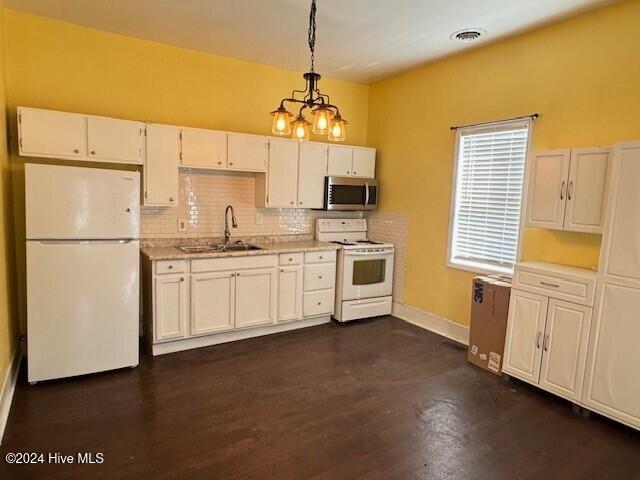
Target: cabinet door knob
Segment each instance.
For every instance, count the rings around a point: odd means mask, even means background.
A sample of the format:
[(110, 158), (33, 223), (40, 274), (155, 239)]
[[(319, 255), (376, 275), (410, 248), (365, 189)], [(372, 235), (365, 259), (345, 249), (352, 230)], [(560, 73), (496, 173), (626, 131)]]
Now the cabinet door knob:
[(175, 201), (174, 200), (174, 197), (170, 197), (169, 200), (171, 202)]
[(222, 162), (220, 161), (217, 162), (218, 165), (222, 165)]
[(318, 307), (319, 306), (322, 305), (322, 302), (317, 302)]
[(73, 152), (77, 154), (80, 152), (79, 149), (74, 149)]
[(235, 164), (233, 162), (229, 162), (230, 167), (231, 166)]
[(356, 170), (355, 172), (354, 170), (353, 174), (357, 174)]
[(95, 155), (96, 153), (96, 151), (95, 150), (91, 150), (90, 153), (91, 155)]
[(321, 275), (319, 275), (318, 278), (321, 279), (324, 277)]
[(350, 174), (350, 171), (345, 172), (348, 174)]
[(131, 212), (131, 208), (126, 208), (126, 212)]
[(182, 282), (184, 282), (184, 277), (181, 277), (180, 280)]
[(292, 262), (293, 260), (293, 258), (289, 258), (289, 261)]
[(173, 265), (169, 265), (168, 268), (169, 269), (173, 269)]
[(299, 202), (299, 205), (302, 205), (303, 203), (304, 202)]
[(292, 201), (289, 203), (292, 205), (295, 203)]
[(236, 273), (236, 276), (240, 276), (240, 273)]
[(279, 271), (283, 272), (286, 270), (282, 269)]
[(323, 256), (319, 256), (319, 259), (322, 260), (323, 258)]

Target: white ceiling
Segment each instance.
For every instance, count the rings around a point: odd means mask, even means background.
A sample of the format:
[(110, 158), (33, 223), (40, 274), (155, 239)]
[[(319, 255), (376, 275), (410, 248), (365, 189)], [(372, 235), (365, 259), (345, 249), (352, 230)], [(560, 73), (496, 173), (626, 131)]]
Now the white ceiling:
[[(520, 32), (613, 1), (609, 0), (317, 0), (316, 70), (326, 76), (367, 83), (400, 71), (458, 51)], [(307, 35), (310, 0), (5, 0), (8, 7), (103, 30), (300, 71), (308, 71), (309, 61)], [(448, 38), (452, 32), (469, 27), (486, 29), (486, 36), (470, 44), (453, 41)]]

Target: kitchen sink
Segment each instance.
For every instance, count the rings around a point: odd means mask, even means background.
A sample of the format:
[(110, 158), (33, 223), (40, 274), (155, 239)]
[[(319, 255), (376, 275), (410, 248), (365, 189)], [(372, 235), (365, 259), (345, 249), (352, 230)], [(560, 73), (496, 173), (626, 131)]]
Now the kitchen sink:
[(254, 245), (246, 244), (236, 244), (224, 245), (207, 245), (185, 246), (178, 246), (177, 249), (184, 253), (214, 253), (231, 252), (246, 251), (261, 250), (261, 248)]
[(262, 248), (254, 245), (246, 244), (234, 244), (236, 245), (231, 245), (223, 246), (222, 250), (220, 251), (227, 251), (231, 252), (238, 251), (246, 251), (261, 250)]

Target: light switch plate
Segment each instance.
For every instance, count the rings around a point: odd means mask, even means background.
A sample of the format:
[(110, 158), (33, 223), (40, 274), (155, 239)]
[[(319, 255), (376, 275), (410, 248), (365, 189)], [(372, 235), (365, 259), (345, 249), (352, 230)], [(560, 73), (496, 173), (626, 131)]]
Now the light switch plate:
[(256, 214), (256, 224), (258, 225), (262, 225), (264, 220), (264, 216), (262, 212), (257, 211)]
[(186, 232), (187, 230), (187, 220), (185, 219), (178, 219), (178, 232)]

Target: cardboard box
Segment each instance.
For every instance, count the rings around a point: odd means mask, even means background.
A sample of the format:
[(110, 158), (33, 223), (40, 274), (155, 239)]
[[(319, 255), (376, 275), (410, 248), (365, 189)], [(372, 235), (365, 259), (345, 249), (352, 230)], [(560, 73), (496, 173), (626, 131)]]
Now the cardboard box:
[(478, 276), (473, 279), (472, 301), (468, 361), (496, 375), (501, 375), (505, 341), (511, 285), (511, 279), (497, 276)]

